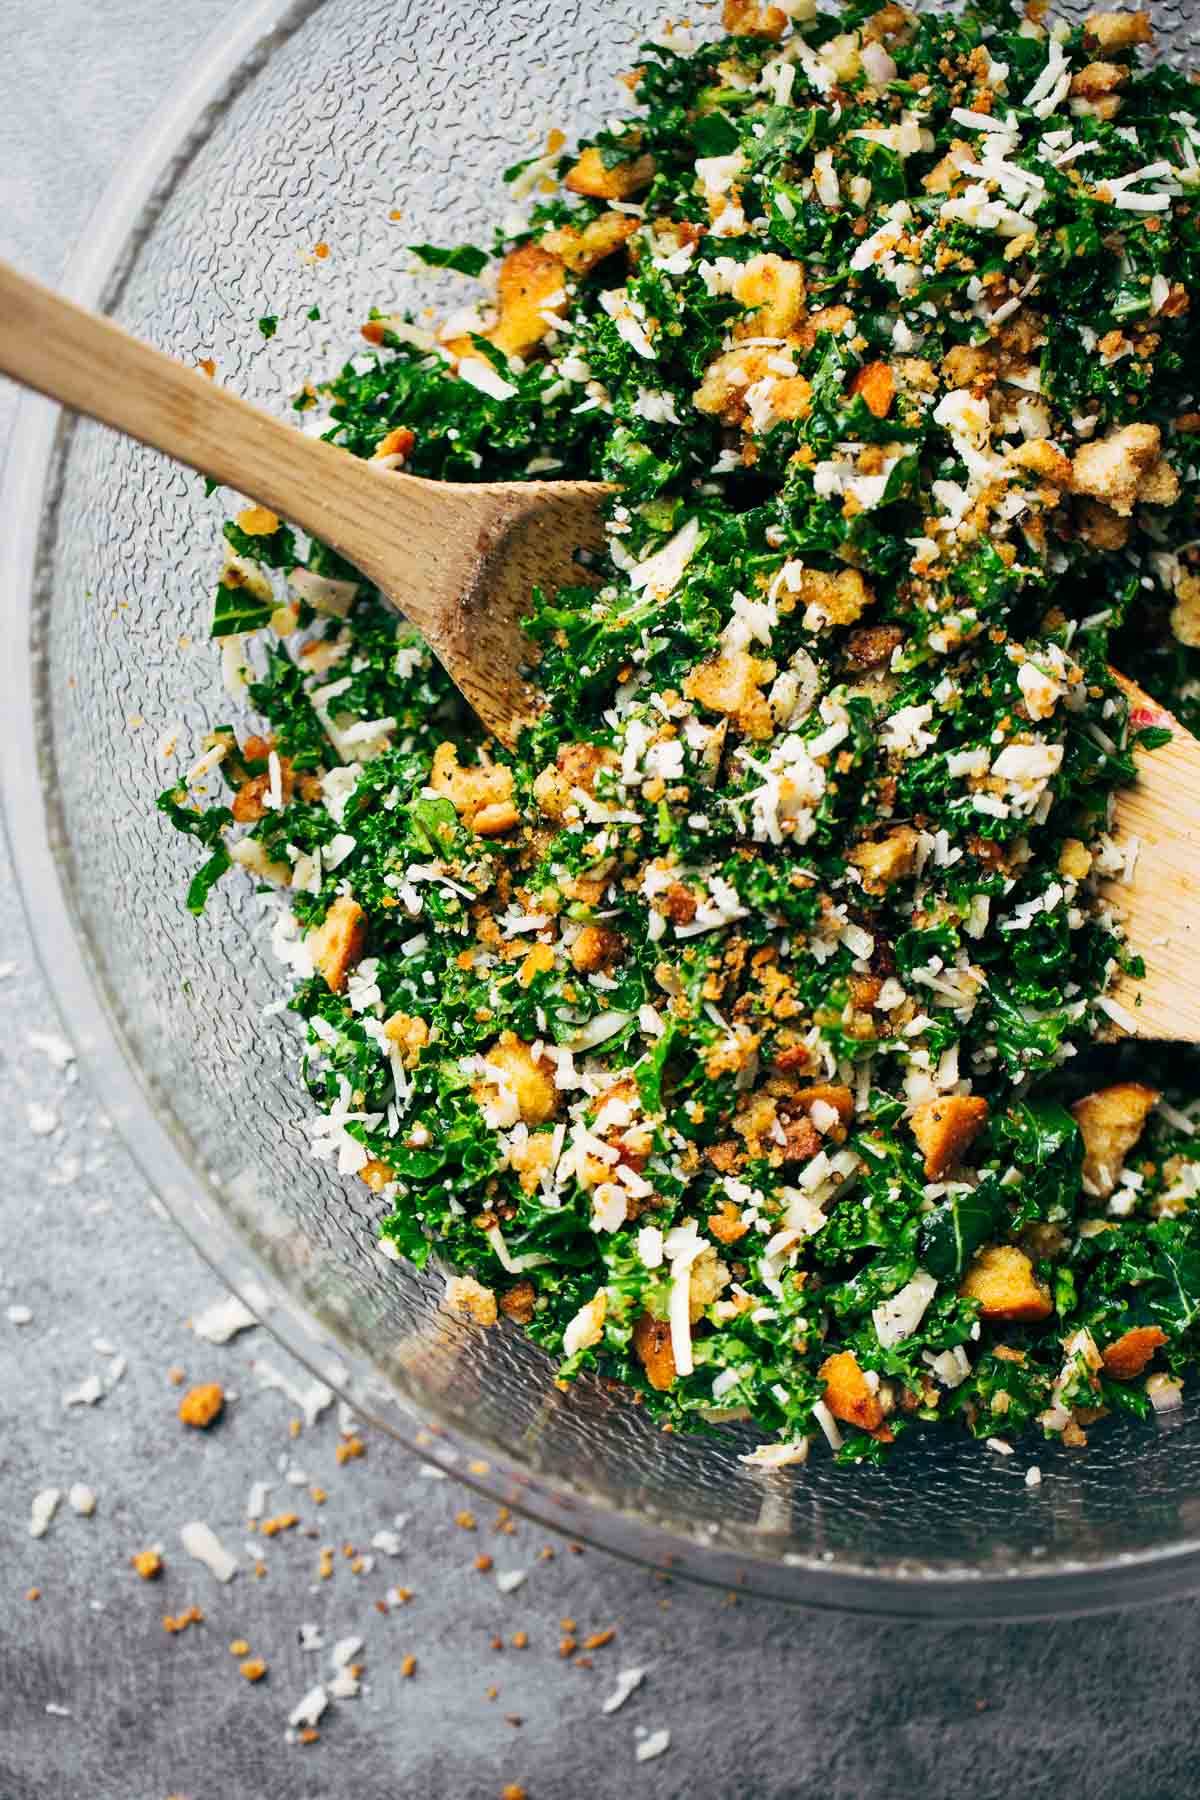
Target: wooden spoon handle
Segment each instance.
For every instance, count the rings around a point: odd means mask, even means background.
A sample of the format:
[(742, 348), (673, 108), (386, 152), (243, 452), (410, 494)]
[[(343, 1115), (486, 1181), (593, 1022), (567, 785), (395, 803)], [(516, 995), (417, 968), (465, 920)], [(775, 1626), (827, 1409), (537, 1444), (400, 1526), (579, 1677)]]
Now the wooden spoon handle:
[[(390, 473), (386, 476), (342, 450), (306, 435), (235, 396), (211, 379), (134, 339), (108, 319), (87, 312), (0, 262), (0, 371), (75, 410), (116, 429), (245, 494), (345, 554), (373, 580), (372, 546), (428, 536), (433, 519), (445, 530), (457, 496), (451, 487)], [(436, 639), (442, 627), (441, 613), (416, 581), (403, 594), (403, 610), (417, 627)]]
[(606, 488), (583, 482), (449, 483), (399, 474), (283, 424), (204, 377), (0, 263), (0, 372), (249, 496), (343, 555), (418, 628), (488, 728), (510, 746), (533, 714), (534, 698), (521, 672), (531, 659), (522, 626), (535, 584), (552, 591), (580, 580), (576, 548), (598, 549), (604, 540), (598, 510)]
[(1116, 674), (1131, 703), (1131, 722), (1136, 729), (1161, 725), (1172, 732), (1171, 741), (1160, 748), (1135, 751), (1138, 781), (1116, 795), (1114, 834), (1119, 844), (1136, 853), (1130, 873), (1107, 884), (1106, 897), (1127, 920), (1131, 947), (1145, 958), (1146, 976), (1141, 980), (1119, 977), (1112, 996), (1131, 1013), (1138, 1038), (1200, 1044), (1200, 743), (1168, 712), (1128, 678)]

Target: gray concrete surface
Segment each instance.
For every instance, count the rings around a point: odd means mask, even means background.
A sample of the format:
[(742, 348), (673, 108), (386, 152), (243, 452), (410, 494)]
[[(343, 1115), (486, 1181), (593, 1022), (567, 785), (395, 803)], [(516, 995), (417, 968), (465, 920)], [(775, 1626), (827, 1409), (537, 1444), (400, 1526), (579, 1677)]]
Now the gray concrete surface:
[[(264, 1350), (252, 1331), (224, 1349), (198, 1343), (184, 1321), (215, 1295), (210, 1275), (165, 1222), (72, 1069), (59, 1070), (28, 1034), (61, 1029), (34, 964), (10, 872), (0, 870), (0, 1069), (6, 1103), (0, 1222), (0, 1800), (493, 1800), (515, 1782), (534, 1800), (622, 1795), (847, 1800), (879, 1795), (1186, 1797), (1200, 1786), (1200, 1734), (1191, 1697), (1200, 1643), (1200, 1608), (1191, 1601), (1137, 1615), (979, 1632), (872, 1624), (790, 1612), (662, 1582), (517, 1522), (510, 1535), (450, 1482), (431, 1480), (393, 1443), (370, 1439), (365, 1458), (339, 1464), (334, 1413), (293, 1441), (285, 1396), (257, 1389), (250, 1365)], [(53, 280), (146, 111), (226, 13), (227, 0), (0, 0), (0, 254)], [(287, 1713), (328, 1668), (331, 1645), (342, 1636), (362, 1636), (363, 1694), (331, 1705), (311, 1746), (285, 1742)], [(206, 1436), (177, 1425), (170, 1366), (238, 1390), (223, 1423)], [(273, 1480), (272, 1511), (294, 1506), (304, 1522), (261, 1546), (267, 1574), (256, 1580), (246, 1552), (245, 1499), (255, 1480)], [(177, 1529), (188, 1519), (207, 1519), (244, 1565), (228, 1588), (182, 1554)], [(41, 1541), (27, 1532), (34, 1490), (86, 1482), (98, 1498), (90, 1519), (63, 1505)], [(63, 1407), (63, 1393), (115, 1366), (96, 1338), (128, 1360), (125, 1374), (97, 1404)], [(343, 1545), (362, 1549), (401, 1513), (400, 1552), (355, 1575)], [(581, 1668), (558, 1655), (567, 1618), (580, 1636), (615, 1625), (617, 1636)], [(645, 1683), (618, 1714), (600, 1712), (618, 1668), (646, 1665)], [(143, 1584), (127, 1565), (131, 1553), (158, 1542), (168, 1565), (162, 1581)], [(241, 1680), (228, 1646), (240, 1637), (270, 1664), (260, 1685)], [(635, 1761), (636, 1734), (668, 1727), (672, 1746), (654, 1762)], [(481, 1553), (528, 1579), (508, 1596), (474, 1563)], [(169, 1636), (160, 1621), (195, 1604), (205, 1622)], [(307, 1621), (325, 1633), (324, 1650), (302, 1650), (297, 1629)], [(400, 1583), (413, 1597), (381, 1614), (375, 1603)], [(0, 445), (10, 424), (13, 395), (0, 382)], [(334, 1575), (318, 1579), (320, 1546), (334, 1546)], [(281, 1455), (308, 1479), (292, 1487), (276, 1467)], [(470, 1503), (477, 1529), (454, 1522)]]

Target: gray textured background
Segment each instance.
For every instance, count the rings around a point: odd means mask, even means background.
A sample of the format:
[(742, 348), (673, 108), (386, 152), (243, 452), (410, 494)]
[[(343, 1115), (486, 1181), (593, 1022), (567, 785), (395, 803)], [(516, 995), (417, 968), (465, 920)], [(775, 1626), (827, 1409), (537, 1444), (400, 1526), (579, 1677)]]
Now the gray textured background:
[[(882, 1794), (1182, 1796), (1197, 1792), (1200, 1743), (1192, 1697), (1200, 1619), (1197, 1602), (1092, 1621), (981, 1631), (866, 1624), (729, 1601), (555, 1543), (535, 1526), (497, 1533), (493, 1513), (376, 1437), (364, 1459), (338, 1465), (336, 1414), (291, 1441), (287, 1398), (256, 1385), (256, 1359), (284, 1360), (253, 1331), (223, 1349), (197, 1342), (185, 1320), (215, 1295), (211, 1276), (163, 1221), (85, 1087), (29, 1042), (29, 1033), (60, 1029), (33, 961), (10, 871), (0, 865), (0, 1075), (6, 1100), (0, 1218), (0, 1800), (489, 1800), (515, 1781), (535, 1800), (572, 1796), (819, 1796), (827, 1800)], [(228, 0), (59, 0), (55, 6), (0, 0), (0, 255), (53, 281), (144, 117), (227, 13)], [(331, 1706), (311, 1747), (285, 1742), (287, 1712), (328, 1669), (328, 1646), (347, 1634), (365, 1639), (363, 1695)], [(173, 1364), (238, 1392), (213, 1434), (184, 1433), (165, 1372)], [(303, 1525), (265, 1546), (266, 1577), (251, 1578), (242, 1517), (251, 1481), (273, 1478), (272, 1510), (295, 1506)], [(221, 1588), (178, 1547), (179, 1524), (206, 1518), (243, 1562), (236, 1581)], [(85, 1481), (99, 1497), (91, 1519), (61, 1509), (44, 1540), (28, 1536), (29, 1501), (38, 1487)], [(98, 1405), (64, 1408), (62, 1394), (112, 1365), (96, 1337), (127, 1357), (128, 1371)], [(401, 1512), (401, 1554), (355, 1576), (341, 1546), (362, 1548)], [(618, 1635), (581, 1668), (558, 1655), (565, 1617), (583, 1634), (615, 1625)], [(647, 1665), (645, 1685), (615, 1717), (600, 1713), (618, 1668)], [(254, 1688), (240, 1680), (228, 1644), (240, 1637), (269, 1662), (269, 1678)], [(158, 1542), (168, 1562), (164, 1581), (143, 1585), (127, 1566), (130, 1553)], [(473, 1562), (481, 1552), (529, 1579), (508, 1597)], [(639, 1766), (637, 1732), (671, 1729), (667, 1754)], [(276, 1469), (285, 1455), (329, 1496), (321, 1507)], [(195, 1603), (206, 1622), (173, 1637), (160, 1620)], [(296, 1628), (309, 1620), (325, 1631), (325, 1651), (301, 1651)], [(0, 448), (6, 443), (15, 397), (0, 381)], [(374, 1604), (397, 1582), (414, 1598), (382, 1615)], [(334, 1578), (316, 1581), (318, 1549), (337, 1548)], [(454, 1522), (468, 1504), (478, 1520), (472, 1533)], [(13, 1305), (33, 1312), (25, 1326), (8, 1321)]]

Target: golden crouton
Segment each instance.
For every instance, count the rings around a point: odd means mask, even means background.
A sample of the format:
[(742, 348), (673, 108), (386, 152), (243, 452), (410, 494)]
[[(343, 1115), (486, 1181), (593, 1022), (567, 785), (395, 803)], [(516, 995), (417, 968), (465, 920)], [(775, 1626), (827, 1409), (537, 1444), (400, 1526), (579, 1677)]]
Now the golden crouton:
[(556, 885), (568, 900), (593, 908), (599, 905), (610, 883), (610, 879), (615, 863), (615, 858), (608, 857), (591, 866), (589, 872), (575, 876), (564, 874), (557, 875), (555, 879)]
[[(1112, 120), (1120, 113), (1124, 103), (1120, 94), (1111, 94), (1094, 100), (1083, 100), (1076, 102), (1082, 112), (1102, 120)], [(1066, 1428), (1064, 1432), (1064, 1442), (1069, 1441)]]
[(996, 346), (990, 344), (977, 346), (961, 344), (953, 346), (948, 350), (941, 364), (943, 379), (950, 388), (970, 388), (983, 379), (995, 373), (997, 358)]
[(1070, 1244), (1060, 1225), (1045, 1221), (1033, 1221), (1022, 1228), (1018, 1240), (1021, 1248), (1035, 1261), (1041, 1259), (1054, 1260), (1061, 1256)]
[(556, 823), (563, 823), (577, 806), (572, 791), (577, 788), (590, 796), (594, 794), (596, 779), (602, 768), (615, 766), (619, 760), (612, 749), (588, 743), (577, 743), (560, 746), (554, 764), (541, 771), (534, 783), (534, 796), (543, 814)]
[(875, 417), (881, 419), (885, 418), (890, 410), (896, 389), (895, 378), (889, 365), (882, 361), (872, 361), (858, 369), (850, 382), (849, 391), (851, 395), (860, 394), (868, 408)]
[(1060, 489), (1069, 489), (1072, 481), (1072, 466), (1070, 460), (1045, 439), (1033, 439), (1019, 445), (1009, 452), (1007, 458), (1009, 462)]
[(1138, 487), (1137, 500), (1141, 505), (1171, 506), (1179, 499), (1180, 483), (1178, 473), (1163, 456), (1148, 472)]
[(1111, 507), (1118, 515), (1127, 516), (1140, 498), (1143, 485), (1159, 463), (1161, 455), (1161, 435), (1158, 426), (1143, 423), (1133, 423), (1084, 445), (1076, 452), (1073, 462), (1072, 483), (1076, 492), (1096, 499)]
[(844, 334), (847, 326), (852, 325), (854, 316), (849, 306), (843, 303), (837, 303), (813, 312), (798, 326), (794, 336), (796, 347), (804, 351), (810, 350), (815, 346), (818, 336), (825, 334), (839, 336)]
[(844, 1128), (849, 1126), (853, 1120), (855, 1109), (854, 1098), (849, 1086), (832, 1083), (818, 1083), (800, 1089), (786, 1099), (790, 1110), (800, 1110), (810, 1116), (814, 1105), (818, 1103), (830, 1107), (837, 1113), (839, 1125)]
[(827, 1357), (819, 1371), (819, 1378), (825, 1383), (824, 1402), (833, 1416), (873, 1434), (884, 1432), (884, 1411), (879, 1393), (872, 1390), (852, 1351), (845, 1350)]
[(552, 970), (555, 965), (555, 954), (552, 946), (542, 942), (534, 942), (523, 958), (518, 973), (518, 984), (523, 988), (529, 988), (538, 975)]
[[(757, 344), (723, 352), (708, 365), (701, 385), (692, 398), (699, 412), (719, 416), (724, 424), (764, 432), (780, 421), (803, 419), (811, 412), (812, 385), (804, 375), (782, 376), (770, 369), (770, 358), (777, 353)], [(760, 383), (761, 404), (755, 408), (752, 421), (749, 391)]]
[[(775, 1146), (762, 1146), (772, 1160), (788, 1164), (805, 1164), (822, 1149), (822, 1137), (806, 1113), (793, 1118), (780, 1115), (778, 1123), (783, 1135), (783, 1141)], [(759, 1153), (759, 1145), (752, 1145), (748, 1139), (748, 1147)]]
[[(510, 1031), (505, 1031), (485, 1053), (485, 1060), (503, 1074), (505, 1087), (512, 1089), (521, 1119), (528, 1126), (541, 1125), (558, 1111), (560, 1095), (555, 1085), (553, 1065), (545, 1057), (535, 1061), (530, 1047)], [(480, 1099), (480, 1090), (485, 1090), (481, 1104), (495, 1097), (499, 1083), (491, 1077), (485, 1077), (476, 1084), (476, 1097)]]
[(536, 776), (533, 785), (534, 797), (543, 815), (555, 823), (562, 823), (571, 809), (578, 813), (578, 807), (572, 796), (570, 783), (555, 765), (549, 765)]
[(1153, 42), (1153, 31), (1148, 14), (1140, 11), (1128, 12), (1113, 12), (1105, 11), (1092, 13), (1086, 18), (1084, 27), (1085, 43), (1095, 46), (1105, 53), (1124, 50)]
[(550, 1168), (554, 1159), (554, 1131), (538, 1131), (532, 1133), (521, 1143), (513, 1143), (508, 1154), (509, 1164), (518, 1175), (521, 1188), (526, 1193), (532, 1194), (537, 1191), (543, 1176)]
[[(480, 334), (507, 356), (527, 356), (552, 330), (552, 317), (544, 311), (548, 302), (563, 289), (566, 271), (562, 259), (539, 245), (527, 242), (508, 253), (501, 263), (497, 278), (497, 322), (489, 331)], [(467, 335), (445, 340), (445, 348), (461, 359), (480, 359), (481, 354)]]
[(749, 1227), (742, 1222), (739, 1208), (732, 1200), (724, 1200), (718, 1212), (708, 1217), (706, 1222), (708, 1232), (721, 1243), (727, 1246), (737, 1242), (748, 1232)]
[(542, 249), (561, 259), (567, 269), (576, 274), (586, 273), (622, 246), (639, 228), (639, 219), (610, 210), (589, 221), (581, 230), (569, 224), (548, 233), (540, 240)]
[(185, 1424), (196, 1429), (207, 1429), (219, 1416), (223, 1410), (225, 1402), (224, 1390), (219, 1383), (208, 1383), (195, 1386), (187, 1391), (179, 1404), (178, 1417)]
[(939, 384), (938, 372), (932, 363), (924, 358), (909, 356), (897, 358), (893, 366), (898, 388), (907, 393), (920, 394), (930, 394), (935, 393)]
[(1128, 519), (1120, 517), (1112, 508), (1097, 500), (1082, 497), (1076, 501), (1073, 511), (1076, 528), (1080, 537), (1094, 549), (1110, 551), (1122, 549), (1128, 540), (1131, 527)]
[(734, 426), (743, 423), (747, 413), (746, 390), (770, 374), (768, 363), (770, 352), (760, 345), (723, 352), (707, 366), (702, 382), (693, 397), (696, 408), (705, 414), (719, 416), (725, 425)]
[(1096, 61), (1087, 65), (1073, 76), (1070, 89), (1070, 95), (1090, 100), (1097, 100), (1117, 91), (1129, 81), (1129, 70), (1127, 66), (1104, 61)]
[(397, 1011), (384, 1021), (384, 1034), (399, 1052), (404, 1067), (411, 1068), (415, 1066), (430, 1036), (428, 1023), (419, 1016)]
[(1106, 1198), (1113, 1193), (1129, 1153), (1139, 1140), (1148, 1115), (1160, 1098), (1156, 1090), (1138, 1082), (1121, 1082), (1096, 1091), (1080, 1099), (1071, 1109), (1082, 1136), (1085, 1153), (1082, 1168), (1083, 1178), (1099, 1197)]
[(858, 844), (847, 853), (847, 860), (862, 871), (864, 890), (870, 894), (882, 895), (890, 885), (912, 873), (919, 834), (911, 826), (899, 825), (890, 829), (880, 840)]
[(566, 176), (564, 186), (573, 193), (605, 200), (626, 200), (649, 185), (654, 176), (654, 158), (645, 154), (606, 168), (599, 148), (591, 147), (584, 150), (579, 159)]
[(915, 1108), (908, 1122), (918, 1146), (924, 1155), (924, 1172), (930, 1180), (939, 1180), (958, 1162), (982, 1129), (988, 1117), (988, 1104), (982, 1097), (950, 1095), (925, 1102)]
[(825, 70), (839, 83), (846, 83), (854, 80), (860, 69), (859, 38), (857, 31), (839, 34), (826, 40), (821, 46), (818, 53), (819, 60)]
[(506, 1317), (516, 1323), (527, 1324), (533, 1319), (536, 1305), (537, 1291), (532, 1281), (526, 1278), (516, 1283), (500, 1297), (499, 1307)]
[(1114, 1379), (1121, 1381), (1131, 1380), (1141, 1374), (1157, 1349), (1166, 1344), (1168, 1340), (1165, 1332), (1157, 1326), (1133, 1327), (1101, 1352), (1105, 1372)]
[(959, 1289), (960, 1295), (980, 1301), (982, 1319), (991, 1322), (1019, 1323), (1039, 1321), (1049, 1317), (1053, 1310), (1050, 1293), (1037, 1281), (1031, 1259), (1017, 1247), (1009, 1245), (988, 1245), (978, 1252), (965, 1275)]
[(1059, 856), (1058, 869), (1061, 874), (1078, 881), (1086, 878), (1090, 872), (1092, 863), (1092, 856), (1086, 845), (1079, 839), (1069, 838), (1063, 841)]
[(893, 652), (902, 640), (903, 633), (900, 627), (892, 625), (880, 625), (859, 628), (851, 633), (845, 644), (846, 661), (859, 671), (875, 668), (890, 660)]
[(448, 1278), (442, 1304), (444, 1309), (462, 1319), (487, 1327), (495, 1326), (498, 1312), (495, 1293), (470, 1276), (457, 1276)]
[[(271, 787), (271, 777), (269, 771), (242, 781), (235, 794), (231, 806), (234, 819), (240, 823), (256, 823), (265, 817), (269, 809), (267, 803)], [(279, 787), (283, 807), (289, 805), (298, 788), (302, 799), (310, 803), (321, 799), (320, 779), (310, 772), (302, 772), (297, 778), (291, 757), (281, 756), (279, 760)], [(250, 746), (261, 740), (247, 739), (245, 754), (253, 758), (269, 754), (269, 744), (260, 752), (252, 752)]]
[(915, 21), (915, 14), (893, 0), (888, 1), (865, 22), (862, 35), (865, 41), (892, 41), (902, 39), (907, 40), (911, 35), (911, 29)]
[(804, 606), (816, 606), (828, 625), (847, 626), (855, 623), (876, 598), (874, 591), (856, 568), (844, 568), (835, 574), (805, 567), (800, 576), (799, 601)]
[(601, 769), (616, 766), (620, 760), (611, 748), (584, 742), (561, 745), (556, 755), (555, 767), (571, 786), (580, 788), (589, 794), (594, 794), (597, 777)]
[(949, 194), (962, 176), (957, 152), (951, 151), (944, 154), (930, 170), (922, 177), (921, 185), (925, 191), (931, 194)]
[(497, 287), (498, 323), (488, 334), (488, 339), (507, 355), (525, 356), (544, 338), (551, 327), (541, 311), (548, 300), (563, 288), (564, 266), (560, 259), (533, 243), (527, 243), (507, 253), (500, 267)]
[(1170, 614), (1170, 629), (1181, 644), (1200, 649), (1200, 576), (1185, 573), (1176, 578), (1175, 589), (1176, 602)]
[(760, 254), (751, 258), (744, 266), (734, 285), (734, 297), (751, 312), (734, 326), (734, 337), (786, 337), (803, 315), (806, 293), (805, 275), (802, 264), (771, 254)]
[(280, 519), (276, 514), (265, 507), (254, 505), (245, 509), (237, 515), (236, 524), (245, 535), (252, 537), (264, 537), (273, 535), (280, 527)]
[(323, 976), (332, 993), (341, 993), (349, 973), (362, 957), (366, 938), (366, 916), (361, 907), (350, 896), (342, 895), (336, 898), (330, 907), (323, 922), (306, 933), (305, 941), (310, 951), (315, 969)]
[[(267, 802), (271, 784), (269, 774), (264, 773), (256, 776), (249, 777), (239, 785), (234, 795), (231, 808), (234, 820), (239, 823), (255, 823), (263, 819), (268, 811)], [(290, 759), (280, 758), (280, 794), (285, 807), (291, 802), (294, 785), (294, 779)]]
[(252, 876), (278, 886), (290, 885), (293, 874), (292, 865), (286, 861), (271, 860), (261, 840), (247, 835), (229, 846), (229, 853), (232, 861)]
[(501, 764), (484, 764), (463, 768), (459, 766), (455, 745), (443, 742), (435, 751), (429, 785), (437, 792), (449, 798), (466, 826), (478, 835), (497, 835), (519, 823), (520, 816), (512, 801), (513, 778), (511, 769)]
[(570, 957), (573, 965), (579, 973), (588, 974), (610, 967), (621, 960), (624, 952), (624, 942), (619, 933), (608, 927), (589, 924), (584, 926), (571, 946)]
[(658, 1391), (666, 1391), (674, 1384), (677, 1372), (672, 1347), (669, 1323), (657, 1319), (648, 1312), (643, 1312), (634, 1325), (632, 1339), (635, 1352), (645, 1370), (650, 1385)]
[(735, 36), (752, 36), (778, 41), (786, 27), (788, 15), (773, 4), (760, 5), (759, 0), (723, 0), (722, 21), (726, 33)]
[(359, 1170), (359, 1177), (372, 1192), (378, 1193), (394, 1179), (394, 1169), (380, 1159), (372, 1158)]
[(765, 429), (769, 430), (775, 424), (781, 421), (803, 420), (810, 415), (812, 403), (812, 386), (806, 376), (799, 375), (774, 378), (768, 395), (769, 415)]
[(726, 716), (743, 735), (755, 739), (764, 739), (773, 735), (774, 723), (769, 705), (761, 690), (761, 684), (773, 678), (776, 665), (751, 656), (745, 649), (727, 652), (693, 670), (682, 683), (684, 694), (710, 710)]
[(852, 1004), (856, 1009), (866, 1011), (874, 1008), (878, 1003), (883, 987), (883, 980), (880, 976), (854, 974), (849, 977), (848, 984)]
[(394, 456), (407, 456), (415, 444), (415, 433), (410, 429), (403, 427), (397, 427), (388, 431), (379, 439), (372, 453), (373, 460)]

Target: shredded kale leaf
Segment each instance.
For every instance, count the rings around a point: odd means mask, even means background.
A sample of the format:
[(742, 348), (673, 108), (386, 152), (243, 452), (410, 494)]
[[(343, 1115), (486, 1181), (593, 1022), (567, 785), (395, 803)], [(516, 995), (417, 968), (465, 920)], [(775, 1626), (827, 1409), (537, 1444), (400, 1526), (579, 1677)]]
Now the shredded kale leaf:
[(486, 252), (471, 246), (461, 246), (450, 248), (440, 248), (429, 244), (409, 245), (409, 249), (423, 263), (430, 267), (446, 269), (472, 276), (479, 276), (486, 266), (489, 259)]

